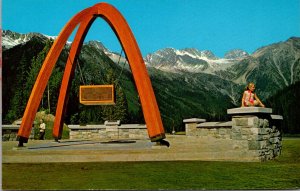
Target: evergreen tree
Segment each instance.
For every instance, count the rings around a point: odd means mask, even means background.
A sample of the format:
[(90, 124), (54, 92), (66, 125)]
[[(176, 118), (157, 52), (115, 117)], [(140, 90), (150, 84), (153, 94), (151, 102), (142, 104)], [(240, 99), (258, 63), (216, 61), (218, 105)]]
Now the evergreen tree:
[(17, 78), (16, 79), (17, 81), (15, 85), (15, 91), (10, 103), (10, 108), (6, 117), (7, 120), (11, 122), (21, 117), (24, 111), (26, 104), (26, 96), (26, 92), (23, 87), (26, 81), (26, 72), (27, 68), (26, 68), (28, 64), (28, 60), (24, 54), (23, 54), (18, 67), (16, 67)]
[[(53, 71), (48, 83), (49, 89), (49, 95), (50, 97), (48, 101), (48, 98), (47, 101), (47, 105), (49, 104), (50, 106), (50, 108), (49, 108), (52, 114), (56, 113), (55, 112), (57, 103), (60, 90), (60, 87), (62, 79), (63, 73), (60, 69), (61, 68), (55, 68)], [(50, 101), (50, 103), (48, 103), (49, 100)], [(46, 96), (46, 93), (45, 94)]]
[(266, 104), (273, 109), (273, 113), (282, 115), (283, 116), (283, 120), (282, 124), (283, 128), (283, 132), (286, 133), (291, 134), (300, 133), (300, 118), (298, 117), (300, 112), (300, 103), (298, 100), (300, 96), (300, 81), (298, 81), (293, 84), (279, 91), (274, 95), (267, 99)]
[(24, 91), (26, 96), (26, 100), (28, 100), (31, 93), (32, 89), (37, 77), (43, 63), (48, 52), (49, 51), (52, 44), (52, 41), (47, 41), (45, 46), (43, 49), (37, 56), (33, 58), (31, 62), (31, 66), (28, 73), (27, 74), (26, 82), (24, 85)]
[(107, 120), (121, 120), (122, 123), (126, 123), (129, 121), (128, 118), (128, 107), (126, 98), (125, 94), (122, 89), (120, 85), (119, 86), (119, 81), (117, 81), (116, 77), (112, 69), (109, 69), (106, 76), (106, 80), (107, 84), (113, 84), (115, 85), (116, 97), (116, 104), (112, 106), (103, 106), (102, 114), (102, 118), (104, 121)]

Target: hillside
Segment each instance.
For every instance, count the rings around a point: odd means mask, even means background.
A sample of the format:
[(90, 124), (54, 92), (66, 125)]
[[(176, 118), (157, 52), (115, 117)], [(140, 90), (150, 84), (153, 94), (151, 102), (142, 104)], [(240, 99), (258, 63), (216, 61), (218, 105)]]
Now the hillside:
[[(224, 58), (218, 58), (209, 50), (202, 51), (191, 48), (180, 50), (169, 48), (158, 51), (145, 57), (145, 61), (147, 66), (166, 130), (170, 132), (174, 126), (176, 131), (183, 130), (182, 120), (186, 118), (197, 117), (209, 120), (227, 120), (226, 109), (240, 106), (241, 93), (248, 82), (253, 80), (257, 85), (257, 92), (262, 100), (266, 100), (277, 92), (289, 87), (300, 80), (300, 38), (293, 37), (285, 41), (262, 47), (251, 55), (242, 50), (233, 50), (228, 52)], [(90, 41), (83, 45), (78, 61), (81, 71), (77, 65), (70, 93), (66, 119), (65, 123), (101, 123), (110, 116), (121, 118), (123, 123), (143, 123), (143, 118), (137, 94), (131, 72), (125, 58), (107, 50), (104, 45), (96, 41)], [(3, 44), (3, 70), (3, 122), (8, 123), (22, 117), (33, 81), (32, 75), (37, 72), (46, 54), (46, 49), (50, 47), (53, 38), (41, 35), (22, 35), (10, 31), (2, 34), (3, 42), (9, 42), (10, 46)], [(116, 107), (98, 106), (86, 106), (79, 104), (78, 92), (79, 85), (98, 84), (106, 84), (114, 82), (117, 87), (117, 100), (122, 100)], [(48, 109), (50, 104), (50, 112), (54, 115), (56, 106), (60, 83), (69, 49), (69, 44), (64, 49), (54, 70), (49, 83), (50, 101), (49, 105), (46, 91), (40, 109)], [(31, 78), (26, 77), (30, 74)]]

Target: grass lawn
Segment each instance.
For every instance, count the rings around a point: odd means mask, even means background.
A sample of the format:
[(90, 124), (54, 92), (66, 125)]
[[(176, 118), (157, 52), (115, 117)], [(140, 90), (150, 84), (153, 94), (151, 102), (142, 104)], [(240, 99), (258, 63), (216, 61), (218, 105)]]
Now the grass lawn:
[(148, 189), (170, 189), (172, 190), (209, 189), (295, 189), (300, 188), (300, 138), (284, 138), (283, 145), (282, 155), (276, 159), (271, 161), (261, 163), (223, 162), (189, 161), (165, 162), (120, 162), (86, 163), (63, 163), (29, 164), (2, 164), (2, 183), (3, 189), (33, 189), (37, 190), (48, 189), (69, 189), (73, 190), (88, 189), (134, 189), (139, 190)]

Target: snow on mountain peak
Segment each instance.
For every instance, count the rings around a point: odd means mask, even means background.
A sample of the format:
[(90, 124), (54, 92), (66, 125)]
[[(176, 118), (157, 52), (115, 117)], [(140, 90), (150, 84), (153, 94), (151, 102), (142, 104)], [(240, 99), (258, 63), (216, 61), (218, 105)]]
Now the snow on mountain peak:
[[(45, 35), (40, 33), (32, 32), (25, 34), (23, 34), (15, 32), (8, 30), (3, 30), (2, 33), (2, 47), (3, 45), (4, 49), (8, 49), (18, 45), (21, 44), (23, 44), (27, 42), (33, 38), (33, 37), (37, 37), (43, 40), (49, 39), (54, 40), (58, 37), (57, 36), (53, 36)], [(69, 45), (73, 42), (67, 41), (67, 44)]]
[(23, 34), (15, 33), (9, 30), (6, 30), (2, 31), (2, 46), (6, 49), (8, 49), (19, 44), (21, 44), (26, 42), (31, 39), (28, 37), (30, 36)]
[(232, 59), (217, 58), (211, 51), (207, 50), (200, 51), (200, 50), (193, 48), (188, 48), (179, 50), (172, 48), (168, 48), (159, 50), (152, 54), (148, 54), (145, 58), (146, 65), (152, 67), (162, 70), (172, 72), (176, 72), (187, 71), (195, 73), (201, 72), (204, 73), (209, 73), (213, 74), (217, 71), (222, 70), (230, 66), (236, 60)]
[[(196, 73), (208, 73), (213, 74), (218, 71), (225, 69), (230, 66), (238, 60), (236, 59), (248, 54), (241, 50), (230, 51), (232, 52), (228, 53), (226, 58), (219, 58), (214, 55), (212, 51), (206, 50), (199, 50), (195, 48), (187, 48), (179, 50), (172, 48), (166, 48), (157, 51), (151, 54), (149, 54), (143, 59), (148, 67), (154, 67), (161, 70), (173, 72), (179, 72), (186, 71)], [(55, 40), (58, 36), (52, 36), (44, 35), (37, 33), (20, 34), (8, 30), (2, 32), (2, 46), (6, 49), (10, 48), (19, 44), (24, 43), (31, 39), (33, 36), (37, 36), (44, 40), (49, 39)], [(97, 41), (90, 41), (86, 43), (98, 49), (100, 49), (114, 61), (120, 63), (126, 62), (126, 58), (120, 56), (120, 54), (112, 52), (106, 48), (101, 42)], [(72, 42), (67, 42), (68, 46)]]

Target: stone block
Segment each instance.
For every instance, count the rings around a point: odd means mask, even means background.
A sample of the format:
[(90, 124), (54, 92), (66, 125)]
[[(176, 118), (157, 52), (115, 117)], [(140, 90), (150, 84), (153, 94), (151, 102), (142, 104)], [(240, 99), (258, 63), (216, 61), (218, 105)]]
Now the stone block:
[(213, 128), (212, 129), (208, 129), (208, 133), (211, 134), (217, 134), (217, 129)]
[(263, 122), (263, 128), (269, 128), (269, 121), (266, 119), (264, 119)]
[(259, 134), (259, 130), (261, 129), (255, 127), (252, 127), (248, 128), (242, 128), (245, 129), (243, 130), (248, 129), (249, 133), (249, 135), (255, 135)]
[(264, 156), (260, 156), (260, 161), (263, 162), (267, 161), (267, 159), (266, 155), (262, 155)]
[(107, 126), (106, 129), (107, 132), (117, 132), (118, 130), (118, 126)]
[(273, 150), (274, 156), (279, 156), (281, 153), (281, 149), (279, 148), (277, 148)]
[(113, 139), (118, 138), (118, 133), (110, 131), (106, 132), (106, 137), (109, 138)]
[(260, 117), (258, 127), (261, 128), (263, 128), (264, 123), (264, 119), (261, 119)]
[(104, 122), (104, 125), (107, 126), (119, 126), (121, 124), (120, 120), (108, 120)]
[(278, 128), (276, 126), (272, 126), (272, 132), (274, 132), (278, 131)]
[(207, 136), (208, 134), (208, 129), (200, 128), (202, 129), (198, 129), (197, 132), (197, 136)]
[(260, 128), (259, 130), (259, 134), (263, 135), (267, 135), (268, 134), (269, 135), (271, 131), (271, 128)]
[(2, 137), (2, 141), (9, 141), (10, 136), (8, 135), (10, 134), (4, 134)]
[(280, 137), (281, 133), (278, 131), (276, 132), (270, 133), (270, 135), (272, 138), (275, 137)]
[(270, 114), (272, 113), (272, 109), (270, 108), (254, 107), (241, 107), (237, 108), (227, 109), (227, 114), (232, 115), (249, 114)]
[(120, 137), (125, 138), (129, 138), (129, 133), (127, 132), (121, 132), (119, 135)]
[(251, 141), (249, 140), (255, 141), (259, 141), (264, 140), (264, 139), (263, 135), (249, 135), (247, 139), (247, 140)]
[(232, 126), (232, 121), (227, 121), (225, 122), (205, 122), (197, 124), (197, 128), (225, 128), (223, 127), (231, 128)]
[(265, 157), (265, 161), (270, 160), (273, 158), (270, 154), (266, 154)]
[(260, 149), (262, 150), (258, 150), (259, 154), (259, 156), (265, 156), (267, 151), (267, 149)]
[(281, 137), (281, 133), (282, 132), (278, 131), (273, 134), (275, 138), (276, 137)]
[(228, 130), (224, 128), (220, 128), (218, 131), (218, 134), (222, 135), (226, 135), (228, 132), (226, 131)]
[(204, 119), (195, 118), (191, 118), (189, 119), (185, 119), (184, 118), (183, 123), (201, 123), (207, 121)]
[(248, 149), (248, 142), (244, 140), (234, 140), (236, 141), (232, 141), (232, 149), (235, 150), (243, 150), (247, 151)]
[(221, 138), (216, 135), (218, 135), (217, 130), (218, 129), (208, 129), (208, 136), (214, 137), (217, 138)]
[(195, 136), (196, 134), (197, 128), (197, 124), (195, 123), (186, 123), (185, 125), (186, 131), (186, 135), (189, 136)]
[(233, 126), (248, 126), (248, 118), (243, 118), (245, 117), (241, 118), (232, 118)]
[(99, 139), (99, 136), (97, 134), (93, 134), (91, 138), (92, 139)]
[(243, 140), (242, 135), (240, 132), (238, 133), (232, 133), (231, 138), (231, 139), (236, 140)]
[(252, 133), (251, 129), (253, 128), (246, 128), (248, 127), (244, 128), (246, 127), (241, 127), (241, 134), (244, 135), (251, 135)]
[(237, 133), (241, 133), (241, 127), (239, 126), (233, 126), (232, 128), (232, 132), (233, 134)]
[(264, 140), (261, 141), (249, 140), (248, 143), (249, 150), (259, 150), (267, 148), (268, 144), (269, 145), (268, 141)]
[(259, 118), (257, 117), (249, 117), (248, 120), (248, 126), (253, 127), (254, 127), (258, 128), (259, 126)]
[(271, 144), (279, 144), (281, 141), (280, 137), (272, 137), (274, 138), (270, 138), (270, 140), (269, 140)]
[(229, 133), (224, 135), (221, 137), (224, 139), (231, 139), (231, 134)]
[(272, 120), (283, 120), (283, 116), (279, 115), (270, 115)]

